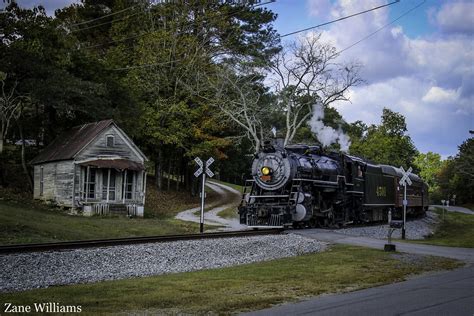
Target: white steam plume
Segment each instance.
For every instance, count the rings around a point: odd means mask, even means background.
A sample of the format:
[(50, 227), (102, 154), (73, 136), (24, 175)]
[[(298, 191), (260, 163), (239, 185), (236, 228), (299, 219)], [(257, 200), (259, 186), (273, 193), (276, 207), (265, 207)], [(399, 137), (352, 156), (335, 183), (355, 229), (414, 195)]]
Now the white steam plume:
[(338, 143), (340, 146), (342, 152), (347, 152), (351, 143), (349, 136), (344, 133), (340, 127), (336, 130), (329, 126), (325, 126), (322, 120), (324, 117), (324, 111), (323, 106), (319, 104), (315, 104), (313, 107), (313, 114), (309, 123), (312, 132), (316, 135), (317, 139), (321, 142), (323, 146), (328, 146), (334, 143)]

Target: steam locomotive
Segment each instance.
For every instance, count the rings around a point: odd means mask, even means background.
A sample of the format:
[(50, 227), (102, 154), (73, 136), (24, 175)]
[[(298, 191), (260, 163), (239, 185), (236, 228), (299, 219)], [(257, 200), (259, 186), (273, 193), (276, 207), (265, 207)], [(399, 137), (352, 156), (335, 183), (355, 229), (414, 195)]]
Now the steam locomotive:
[[(273, 140), (265, 142), (263, 148), (255, 157), (252, 164), (252, 179), (248, 180), (239, 209), (240, 223), (253, 227), (335, 227), (355, 223), (367, 223), (387, 220), (389, 211), (392, 211), (392, 218), (401, 218), (403, 207), (403, 188), (398, 184), (402, 174), (399, 168), (388, 165), (373, 164), (360, 158), (342, 153), (324, 152), (319, 146), (297, 145), (282, 146), (282, 141)], [(407, 216), (418, 216), (423, 214), (428, 206), (428, 187), (417, 175), (411, 174), (412, 185), (407, 188)]]

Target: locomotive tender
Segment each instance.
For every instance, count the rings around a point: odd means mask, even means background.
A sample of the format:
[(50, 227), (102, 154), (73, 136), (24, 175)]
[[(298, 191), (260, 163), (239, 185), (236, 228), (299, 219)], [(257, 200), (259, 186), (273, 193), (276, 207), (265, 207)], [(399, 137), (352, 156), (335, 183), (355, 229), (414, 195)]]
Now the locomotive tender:
[[(256, 154), (252, 164), (252, 179), (248, 180), (239, 209), (240, 223), (253, 227), (336, 227), (353, 223), (364, 223), (387, 220), (388, 211), (392, 211), (392, 217), (398, 218), (402, 217), (403, 201), (403, 189), (398, 182), (402, 176), (401, 169), (392, 166), (372, 164), (360, 158), (341, 153), (324, 153), (320, 146), (297, 145), (282, 146), (282, 142), (278, 140), (265, 142), (262, 150)], [(407, 188), (407, 216), (414, 216), (423, 214), (428, 206), (428, 187), (417, 175), (411, 174), (410, 178), (413, 184)]]

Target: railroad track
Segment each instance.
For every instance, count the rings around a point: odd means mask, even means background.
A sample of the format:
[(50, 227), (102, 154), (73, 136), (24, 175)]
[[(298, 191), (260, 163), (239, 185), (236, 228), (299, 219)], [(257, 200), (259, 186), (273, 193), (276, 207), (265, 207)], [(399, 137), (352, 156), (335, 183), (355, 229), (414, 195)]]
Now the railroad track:
[(14, 253), (31, 252), (48, 251), (101, 247), (123, 245), (148, 243), (167, 242), (185, 240), (193, 240), (219, 238), (241, 237), (262, 235), (281, 234), (285, 229), (263, 229), (261, 230), (235, 231), (227, 232), (218, 232), (199, 234), (171, 235), (138, 237), (118, 238), (110, 239), (73, 241), (45, 243), (8, 245), (0, 246), (0, 254)]

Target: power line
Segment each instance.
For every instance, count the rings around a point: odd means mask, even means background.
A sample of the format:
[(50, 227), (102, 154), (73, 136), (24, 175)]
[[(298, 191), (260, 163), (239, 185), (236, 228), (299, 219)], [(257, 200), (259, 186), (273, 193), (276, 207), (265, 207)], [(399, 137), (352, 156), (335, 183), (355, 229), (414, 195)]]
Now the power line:
[(118, 68), (110, 69), (108, 70), (116, 71), (120, 71), (133, 69), (140, 68), (145, 68), (164, 65), (170, 64), (181, 61), (182, 60), (172, 60), (172, 61), (157, 63), (150, 64), (146, 64), (134, 66)]
[(422, 2), (417, 5), (406, 11), (395, 19), (386, 24), (378, 29), (359, 40), (338, 52), (337, 54), (340, 54), (345, 51), (355, 46), (361, 42), (371, 37), (382, 30), (383, 29), (389, 26), (397, 21), (407, 15), (421, 6), (427, 1), (423, 0)]
[[(127, 40), (141, 37), (155, 32), (157, 31), (149, 31), (151, 32), (146, 32), (128, 37), (103, 43), (84, 47), (84, 49), (86, 49), (98, 47), (105, 45), (112, 44), (118, 42), (122, 42)], [(221, 13), (215, 16), (220, 17), (218, 16), (228, 15), (229, 17), (238, 14), (239, 12), (243, 12), (245, 8), (234, 12), (226, 13)], [(257, 4), (252, 6), (252, 8), (255, 8), (264, 5), (276, 2), (276, 0), (269, 0), (269, 1)], [(188, 21), (190, 22), (183, 24), (186, 25), (191, 25), (197, 22), (193, 21)], [(113, 22), (111, 21), (99, 25), (104, 25), (108, 23)], [(83, 30), (87, 29), (88, 28), (84, 28)]]
[(118, 14), (129, 10), (133, 8), (138, 6), (139, 5), (135, 5), (130, 7), (111, 13), (106, 15), (93, 19), (77, 23), (69, 25), (72, 26), (76, 26), (85, 24), (99, 20), (104, 18)]
[[(362, 42), (363, 41), (371, 37), (379, 32), (385, 28), (391, 25), (402, 18), (423, 5), (427, 0), (423, 0), (422, 2), (406, 11), (396, 18), (378, 29), (352, 44), (336, 53), (335, 55), (338, 55), (345, 51), (346, 51)], [(181, 61), (182, 60), (175, 60), (161, 63), (149, 64), (121, 68), (111, 69), (112, 70), (117, 71), (133, 69), (138, 68), (144, 68), (163, 65)], [(400, 1), (399, 0), (386, 5), (385, 6), (393, 4)], [(143, 36), (147, 34), (139, 34), (139, 35), (134, 37)], [(337, 21), (328, 22), (328, 23), (333, 23)], [(378, 8), (374, 8), (370, 10), (374, 10)], [(284, 35), (280, 37), (287, 36), (288, 35)], [(268, 1), (273, 3), (274, 1)], [(264, 3), (260, 5), (267, 4)], [(362, 14), (361, 12), (357, 14)], [(148, 32), (148, 34), (153, 32)], [(371, 11), (369, 10), (364, 12)], [(344, 18), (351, 17), (349, 16)]]
[(376, 10), (385, 7), (392, 5), (396, 3), (400, 2), (400, 0), (397, 0), (390, 3), (376, 7), (363, 11), (350, 15), (334, 20), (327, 22), (314, 26), (288, 33), (280, 36), (280, 38), (281, 38), (299, 33), (323, 26), (327, 25), (347, 19), (356, 16)]
[(117, 22), (122, 21), (131, 17), (137, 15), (142, 12), (137, 12), (132, 14), (131, 14), (121, 18), (121, 19), (104, 22), (99, 24), (95, 24), (90, 26), (71, 31), (72, 33), (77, 32), (78, 32), (90, 29), (101, 26), (106, 25), (112, 22)]

